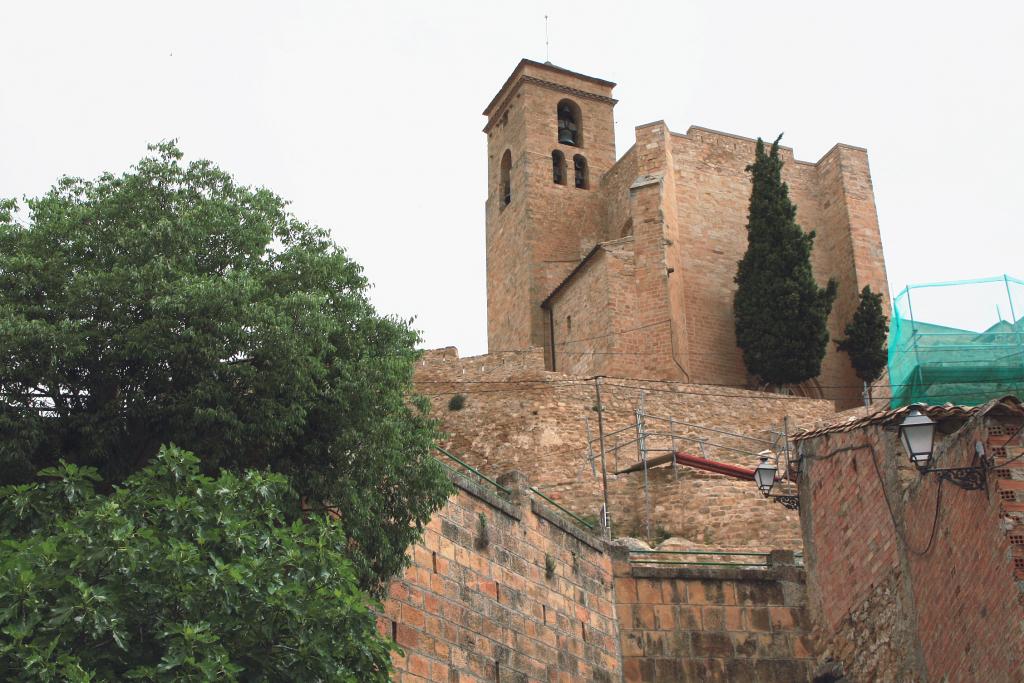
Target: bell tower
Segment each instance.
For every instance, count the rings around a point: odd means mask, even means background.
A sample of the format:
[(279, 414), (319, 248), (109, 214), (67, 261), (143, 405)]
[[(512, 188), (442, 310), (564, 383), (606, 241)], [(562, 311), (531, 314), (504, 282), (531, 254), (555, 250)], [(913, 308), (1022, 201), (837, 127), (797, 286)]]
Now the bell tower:
[(488, 352), (515, 350), (544, 345), (547, 326), (540, 304), (573, 269), (591, 247), (603, 238), (599, 233), (603, 208), (599, 190), (602, 178), (615, 162), (612, 83), (554, 66), (524, 59), (520, 62), (483, 113), (487, 117), (488, 193), (486, 208)]

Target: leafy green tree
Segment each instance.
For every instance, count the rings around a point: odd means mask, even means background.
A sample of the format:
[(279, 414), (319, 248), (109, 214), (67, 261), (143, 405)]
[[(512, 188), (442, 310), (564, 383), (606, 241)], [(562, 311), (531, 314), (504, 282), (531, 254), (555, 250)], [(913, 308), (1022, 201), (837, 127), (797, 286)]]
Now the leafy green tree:
[(796, 222), (796, 208), (789, 199), (787, 186), (781, 179), (782, 161), (778, 153), (780, 135), (767, 154), (762, 139), (757, 140), (755, 161), (745, 169), (751, 173), (753, 183), (747, 224), (748, 248), (738, 267), (735, 281), (738, 286), (734, 300), (736, 338), (749, 372), (770, 384), (783, 385), (800, 383), (818, 375), (829, 337), (826, 324), (837, 289), (836, 281), (831, 278), (825, 288), (818, 287), (813, 277), (810, 260), (815, 232), (805, 233)]
[(869, 385), (881, 377), (887, 363), (887, 344), (888, 320), (882, 310), (882, 293), (873, 293), (869, 285), (865, 285), (859, 296), (859, 304), (851, 320), (846, 326), (844, 332), (846, 338), (837, 342), (837, 349), (847, 353), (858, 378)]
[(348, 541), (339, 524), (322, 513), (298, 516), (297, 499), (285, 476), (266, 472), (222, 473), (215, 479), (200, 474), (196, 456), (172, 447), (161, 450), (154, 461), (107, 495), (96, 494), (94, 484), (100, 477), (94, 468), (64, 463), (41, 472), (47, 481), (5, 487), (0, 493), (0, 677), (4, 680), (63, 681), (116, 681), (137, 679), (163, 681), (388, 681), (392, 643), (377, 632), (372, 600), (358, 588), (355, 570), (346, 557)]
[(184, 164), (175, 143), (163, 143), (122, 176), (105, 174), (92, 181), (64, 177), (44, 196), (27, 201), (29, 225), (16, 222), (14, 201), (0, 205), (0, 482), (23, 482), (61, 457), (76, 465), (96, 467), (105, 485), (117, 483), (152, 459), (161, 444), (172, 442), (203, 455), (206, 472), (269, 467), (288, 476), (301, 496), (338, 508), (362, 586), (377, 591), (405, 565), (404, 552), (449, 493), (447, 478), (429, 453), (438, 433), (422, 399), (410, 398), (417, 334), (402, 320), (378, 315), (367, 299), (368, 280), (323, 229), (301, 222), (286, 211), (286, 202), (268, 190), (245, 187), (207, 160)]

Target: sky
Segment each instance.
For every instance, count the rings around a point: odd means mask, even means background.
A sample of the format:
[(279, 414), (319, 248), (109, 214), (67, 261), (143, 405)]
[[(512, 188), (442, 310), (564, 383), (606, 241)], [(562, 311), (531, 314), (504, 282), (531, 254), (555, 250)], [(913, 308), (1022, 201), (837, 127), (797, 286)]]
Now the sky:
[(380, 312), (414, 319), (426, 348), (455, 345), (463, 356), (486, 352), (484, 217), (486, 154), (482, 110), (523, 56), (616, 82), (616, 138), (619, 155), (632, 144), (634, 126), (662, 119), (677, 133), (697, 125), (746, 136), (772, 138), (780, 132), (799, 160), (816, 161), (838, 141), (868, 148), (891, 291), (906, 284), (1008, 274), (1024, 278), (1024, 87), (1024, 2), (772, 2), (624, 1), (308, 2), (67, 2), (0, 0), (4, 28), (0, 54), (0, 197), (40, 196), (62, 175), (85, 177), (126, 170), (146, 153), (146, 144), (175, 138), (188, 159), (209, 158), (246, 184), (266, 186), (290, 201), (294, 215), (327, 228), (372, 281), (371, 299)]

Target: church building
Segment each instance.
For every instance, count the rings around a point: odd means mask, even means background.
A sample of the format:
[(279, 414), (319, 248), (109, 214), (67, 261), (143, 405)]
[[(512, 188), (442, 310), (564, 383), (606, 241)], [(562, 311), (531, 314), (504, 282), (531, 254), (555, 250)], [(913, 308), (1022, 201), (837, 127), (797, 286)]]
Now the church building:
[[(486, 217), (488, 345), (490, 353), (543, 347), (547, 369), (573, 374), (670, 380), (689, 383), (753, 386), (735, 341), (733, 307), (735, 270), (747, 247), (746, 224), (751, 182), (745, 167), (754, 160), (755, 140), (692, 125), (684, 134), (672, 132), (662, 120), (636, 127), (634, 144), (617, 158), (613, 126), (614, 83), (524, 58), (485, 109), (488, 148), (488, 191)], [(889, 297), (866, 149), (839, 143), (816, 162), (797, 161), (791, 148), (782, 147), (783, 171), (802, 229), (816, 232), (811, 265), (820, 284), (834, 276), (840, 287), (828, 324), (832, 340), (839, 339), (858, 304), (858, 294), (865, 284)], [(840, 408), (857, 405), (862, 394), (847, 356), (830, 341), (820, 376), (799, 389), (806, 395), (834, 399)]]

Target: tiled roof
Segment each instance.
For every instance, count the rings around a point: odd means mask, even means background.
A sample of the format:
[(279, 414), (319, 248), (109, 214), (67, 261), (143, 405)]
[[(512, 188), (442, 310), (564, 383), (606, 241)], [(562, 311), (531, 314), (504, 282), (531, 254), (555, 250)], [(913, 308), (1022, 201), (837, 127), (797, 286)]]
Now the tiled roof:
[(831, 433), (847, 432), (871, 425), (883, 425), (899, 423), (912, 409), (916, 408), (937, 422), (953, 418), (966, 419), (976, 415), (983, 415), (991, 413), (1024, 416), (1024, 405), (1020, 400), (1012, 395), (991, 401), (981, 406), (958, 406), (949, 403), (937, 406), (914, 404), (890, 410), (880, 410), (863, 417), (851, 416), (844, 420), (811, 429), (802, 429), (793, 434), (792, 440), (799, 441)]

